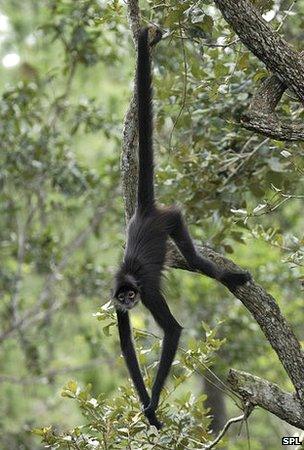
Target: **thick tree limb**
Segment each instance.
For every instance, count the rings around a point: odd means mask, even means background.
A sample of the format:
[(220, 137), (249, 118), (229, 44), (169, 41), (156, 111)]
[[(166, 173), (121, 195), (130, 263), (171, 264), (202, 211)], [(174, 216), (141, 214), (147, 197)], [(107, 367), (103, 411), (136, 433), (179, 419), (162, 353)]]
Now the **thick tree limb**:
[(253, 111), (256, 112), (261, 111), (265, 114), (273, 114), (274, 111), (282, 96), (286, 89), (286, 86), (276, 75), (272, 75), (263, 81), (260, 87), (253, 97), (250, 106), (249, 111)]
[(298, 53), (277, 33), (272, 28), (262, 17), (261, 15), (249, 0), (215, 0), (215, 3), (222, 13), (225, 19), (237, 34), (245, 46), (263, 62), (268, 68), (272, 72), (291, 89), (295, 92), (301, 101), (304, 102), (304, 62)]
[(304, 429), (304, 420), (303, 409), (298, 399), (292, 394), (282, 391), (277, 385), (250, 374), (232, 369), (230, 371), (227, 379), (233, 390), (241, 395), (245, 401), (248, 401), (252, 404), (259, 406), (298, 428)]
[[(273, 297), (260, 286), (253, 281), (239, 288), (233, 293), (250, 312), (259, 325), (266, 337), (277, 354), (295, 388), (304, 413), (304, 356), (299, 343), (290, 326), (286, 321)], [(124, 129), (133, 130), (129, 133), (124, 132), (122, 150), (122, 180), (126, 213), (127, 219), (133, 214), (135, 205), (137, 180), (137, 132), (136, 134), (137, 124), (136, 104), (133, 96), (126, 118)], [(206, 247), (200, 247), (199, 250), (202, 255), (213, 260), (221, 268), (228, 268), (236, 270), (242, 270), (231, 261)], [(167, 259), (168, 266), (186, 270), (191, 270), (186, 262), (172, 243), (168, 248)], [(134, 0), (128, 0), (129, 20), (138, 23), (138, 9), (134, 8)], [(245, 2), (242, 0), (231, 7), (237, 11), (240, 3), (243, 12)], [(295, 78), (300, 76), (297, 69), (295, 71)], [(227, 4), (232, 4), (234, 0), (228, 0)], [(217, 4), (226, 3), (216, 0)], [(303, 99), (304, 97), (304, 83), (303, 85)], [(131, 115), (130, 110), (134, 111)]]
[[(252, 315), (261, 328), (267, 339), (277, 354), (280, 360), (291, 380), (304, 406), (304, 355), (298, 340), (282, 314), (274, 298), (259, 285), (253, 281), (245, 286), (240, 287), (233, 293), (243, 304)], [(212, 260), (221, 268), (235, 270), (243, 270), (231, 261), (207, 247), (199, 247), (200, 254), (203, 256)], [(184, 259), (174, 247), (170, 245), (170, 251), (168, 257), (169, 266), (186, 270), (190, 270)]]
[(302, 122), (296, 122), (294, 123), (288, 120), (284, 120), (280, 119), (277, 115), (264, 114), (263, 112), (256, 113), (252, 112), (246, 112), (241, 118), (241, 123), (243, 127), (251, 131), (253, 131), (269, 137), (276, 140), (285, 141), (304, 141), (304, 126)]
[[(121, 160), (121, 173), (126, 222), (128, 222), (132, 216), (134, 212), (136, 204), (138, 163), (137, 158), (137, 145), (138, 141), (137, 120), (137, 116), (136, 81), (136, 77), (134, 77), (134, 85), (133, 94), (125, 118), (123, 128)], [(128, 0), (128, 18), (132, 32), (132, 37), (136, 48), (137, 38), (140, 26), (139, 21), (139, 9), (137, 0)]]
[(241, 118), (241, 123), (246, 129), (257, 132), (277, 140), (288, 141), (293, 141), (304, 140), (304, 126), (302, 122), (293, 122), (290, 120), (280, 119), (275, 112), (275, 109), (286, 89), (286, 85), (275, 75), (270, 75), (261, 85), (253, 97), (248, 111), (243, 114)]
[(241, 119), (241, 123), (246, 129), (257, 132), (277, 140), (288, 141), (304, 140), (304, 127), (302, 122), (292, 122), (291, 120), (281, 119), (274, 112), (276, 107), (287, 87), (292, 88), (302, 102), (304, 98), (304, 71), (303, 52), (298, 53), (282, 38), (276, 33), (255, 8), (250, 1), (244, 0), (236, 2), (232, 0), (214, 0), (224, 17), (248, 49), (249, 49), (275, 73), (265, 80), (254, 96), (249, 109)]
[(133, 183), (133, 179), (137, 179), (137, 173), (138, 163), (136, 154), (137, 150), (137, 114), (135, 93), (134, 93), (127, 112), (125, 118), (123, 133), (121, 160), (121, 173), (122, 179), (123, 195), (125, 206), (125, 212), (126, 222), (128, 222), (132, 216), (134, 212), (136, 204), (136, 183)]

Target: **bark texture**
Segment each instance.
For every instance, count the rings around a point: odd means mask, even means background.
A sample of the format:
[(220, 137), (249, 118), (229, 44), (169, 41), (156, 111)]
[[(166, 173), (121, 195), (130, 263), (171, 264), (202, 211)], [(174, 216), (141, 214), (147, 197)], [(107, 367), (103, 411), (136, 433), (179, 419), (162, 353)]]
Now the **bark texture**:
[(282, 119), (275, 113), (275, 109), (287, 87), (276, 75), (270, 75), (262, 84), (253, 97), (248, 111), (243, 114), (241, 118), (241, 123), (246, 129), (257, 132), (277, 140), (288, 141), (293, 141), (304, 140), (304, 126), (302, 122), (293, 122), (290, 120)]
[(221, 11), (226, 20), (236, 33), (245, 46), (261, 60), (273, 74), (263, 82), (260, 88), (255, 95), (249, 109), (241, 119), (242, 125), (246, 128), (277, 140), (288, 141), (304, 140), (304, 127), (301, 121), (295, 122), (291, 120), (281, 119), (275, 113), (275, 109), (283, 94), (287, 88), (292, 89), (302, 103), (304, 99), (304, 52), (298, 53), (277, 33), (271, 27), (263, 18), (259, 12), (249, 0), (241, 0), (237, 1), (231, 0), (215, 0), (215, 3)]
[[(299, 342), (280, 310), (274, 298), (253, 280), (245, 286), (238, 287), (235, 291), (231, 291), (243, 304), (252, 315), (262, 330), (270, 344), (277, 354), (296, 390), (298, 396), (304, 407), (304, 355)], [(219, 254), (207, 247), (198, 247), (201, 255), (212, 260), (220, 267), (229, 270), (243, 270), (230, 260)], [(169, 266), (190, 271), (190, 269), (183, 257), (179, 253), (177, 249), (170, 245), (169, 251), (168, 262)]]
[[(137, 186), (138, 163), (137, 154), (138, 135), (137, 126), (137, 110), (136, 87), (136, 78), (134, 75), (134, 87), (132, 97), (124, 120), (122, 141), (121, 164), (121, 173), (126, 222), (128, 222), (134, 213), (136, 204)], [(137, 45), (137, 39), (140, 27), (139, 18), (139, 8), (137, 0), (128, 0), (128, 17), (135, 49)]]
[(225, 19), (237, 34), (244, 45), (264, 63), (268, 69), (272, 72), (291, 89), (293, 90), (302, 102), (304, 102), (304, 63), (298, 52), (291, 47), (279, 34), (274, 31), (270, 25), (266, 22), (258, 11), (249, 0), (215, 0), (215, 4), (219, 8)]
[(277, 385), (250, 374), (231, 369), (228, 376), (228, 381), (232, 388), (242, 396), (245, 402), (248, 401), (252, 404), (263, 408), (274, 414), (281, 419), (286, 420), (297, 428), (304, 429), (304, 418), (302, 406), (294, 394), (287, 393), (281, 390)]
[(223, 392), (219, 390), (216, 384), (217, 382), (216, 378), (211, 376), (210, 372), (207, 377), (209, 378), (204, 380), (204, 393), (208, 396), (205, 402), (205, 406), (210, 409), (210, 414), (212, 418), (210, 426), (211, 429), (214, 434), (218, 434), (222, 430), (225, 425), (227, 421), (227, 414), (225, 400)]

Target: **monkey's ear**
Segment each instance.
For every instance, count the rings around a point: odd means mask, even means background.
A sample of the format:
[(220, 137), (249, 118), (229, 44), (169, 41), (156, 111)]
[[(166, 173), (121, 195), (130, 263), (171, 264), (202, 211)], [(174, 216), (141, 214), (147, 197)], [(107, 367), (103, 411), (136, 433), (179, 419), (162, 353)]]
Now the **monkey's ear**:
[(154, 46), (162, 39), (163, 33), (160, 28), (155, 25), (150, 25), (148, 28), (148, 36), (149, 44), (152, 48)]

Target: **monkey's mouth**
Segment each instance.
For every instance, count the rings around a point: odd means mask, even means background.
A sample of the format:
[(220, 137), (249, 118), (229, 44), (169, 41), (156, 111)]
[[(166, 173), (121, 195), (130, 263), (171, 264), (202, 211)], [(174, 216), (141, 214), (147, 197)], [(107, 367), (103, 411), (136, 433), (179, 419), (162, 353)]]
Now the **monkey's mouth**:
[(124, 310), (129, 310), (133, 309), (136, 305), (136, 303), (134, 302), (126, 304), (122, 304), (122, 308), (126, 309)]
[(114, 299), (114, 303), (116, 308), (122, 311), (128, 311), (132, 309), (138, 304), (139, 300), (137, 297), (136, 299), (122, 302), (116, 299)]

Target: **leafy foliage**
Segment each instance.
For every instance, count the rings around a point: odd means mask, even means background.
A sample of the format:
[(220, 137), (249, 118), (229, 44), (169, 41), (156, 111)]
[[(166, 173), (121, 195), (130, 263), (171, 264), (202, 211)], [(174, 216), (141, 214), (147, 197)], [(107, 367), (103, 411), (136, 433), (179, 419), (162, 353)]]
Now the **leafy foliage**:
[[(105, 2), (94, 0), (51, 0), (47, 2), (4, 0), (0, 8), (1, 58), (14, 54), (21, 59), (15, 67), (0, 66), (0, 138), (0, 287), (1, 301), (0, 448), (41, 450), (41, 440), (51, 448), (104, 448), (104, 438), (109, 448), (201, 448), (209, 439), (210, 419), (204, 405), (200, 375), (210, 376), (209, 367), (223, 380), (230, 366), (252, 371), (289, 389), (285, 374), (257, 325), (224, 290), (211, 281), (191, 274), (171, 271), (166, 282), (171, 307), (184, 325), (184, 338), (169, 386), (163, 397), (161, 413), (165, 426), (161, 434), (147, 428), (122, 363), (111, 308), (99, 306), (109, 299), (113, 269), (123, 246), (123, 212), (119, 182), (119, 158), (123, 116), (130, 96), (135, 57), (126, 16), (126, 5), (116, 0)], [(241, 44), (222, 19), (210, 0), (195, 1), (157, 1), (141, 3), (142, 19), (156, 22), (169, 32), (154, 54), (155, 114), (157, 169), (157, 180), (160, 201), (181, 203), (195, 238), (228, 253), (251, 272), (276, 297), (303, 342), (303, 294), (298, 279), (303, 279), (303, 143), (285, 144), (249, 133), (240, 127), (238, 120), (267, 71)], [(136, 343), (149, 387), (161, 342), (153, 325), (139, 309), (134, 315)], [(278, 449), (278, 438), (269, 429), (281, 430), (281, 423), (258, 411), (250, 420), (251, 448)], [(290, 19), (289, 2), (283, 0), (272, 21), (298, 49), (302, 40), (304, 2), (296, 2), (297, 14)], [(303, 108), (287, 92), (280, 106), (280, 115), (303, 119)], [(230, 432), (228, 450), (246, 449), (247, 438)], [(257, 0), (258, 7), (265, 13), (278, 2)], [(239, 413), (232, 398), (226, 397), (229, 416)], [(56, 394), (65, 383), (63, 393), (73, 400), (68, 401)], [(206, 340), (202, 340), (201, 322), (205, 323)]]
[[(52, 426), (34, 429), (33, 433), (41, 437), (43, 443), (58, 449), (116, 448), (149, 449), (154, 446), (161, 448), (182, 448), (202, 449), (209, 438), (208, 428), (209, 420), (206, 416), (207, 412), (204, 406), (205, 395), (195, 395), (190, 392), (177, 394), (173, 404), (171, 398), (180, 386), (196, 372), (201, 374), (207, 369), (223, 342), (216, 337), (216, 331), (208, 329), (205, 341), (193, 341), (189, 343), (189, 350), (179, 350), (183, 353), (180, 359), (174, 364), (175, 374), (172, 388), (165, 391), (159, 409), (159, 413), (164, 422), (164, 428), (160, 433), (153, 427), (149, 429), (144, 421), (144, 416), (140, 410), (138, 400), (129, 384), (120, 388), (115, 396), (110, 400), (102, 393), (95, 399), (91, 394), (91, 384), (82, 389), (74, 380), (69, 381), (63, 389), (61, 395), (76, 401), (87, 423), (68, 431), (59, 432)], [(113, 317), (112, 308), (106, 304), (97, 315), (99, 321), (111, 321), (103, 329), (106, 335), (109, 336), (109, 327), (113, 325)], [(142, 349), (139, 353), (140, 361), (145, 368), (150, 349), (143, 350), (139, 341), (148, 335), (144, 331), (136, 330), (136, 343)], [(155, 364), (148, 364), (145, 371), (149, 373)], [(151, 386), (151, 376), (145, 380)], [(152, 345), (159, 349), (159, 341)]]

